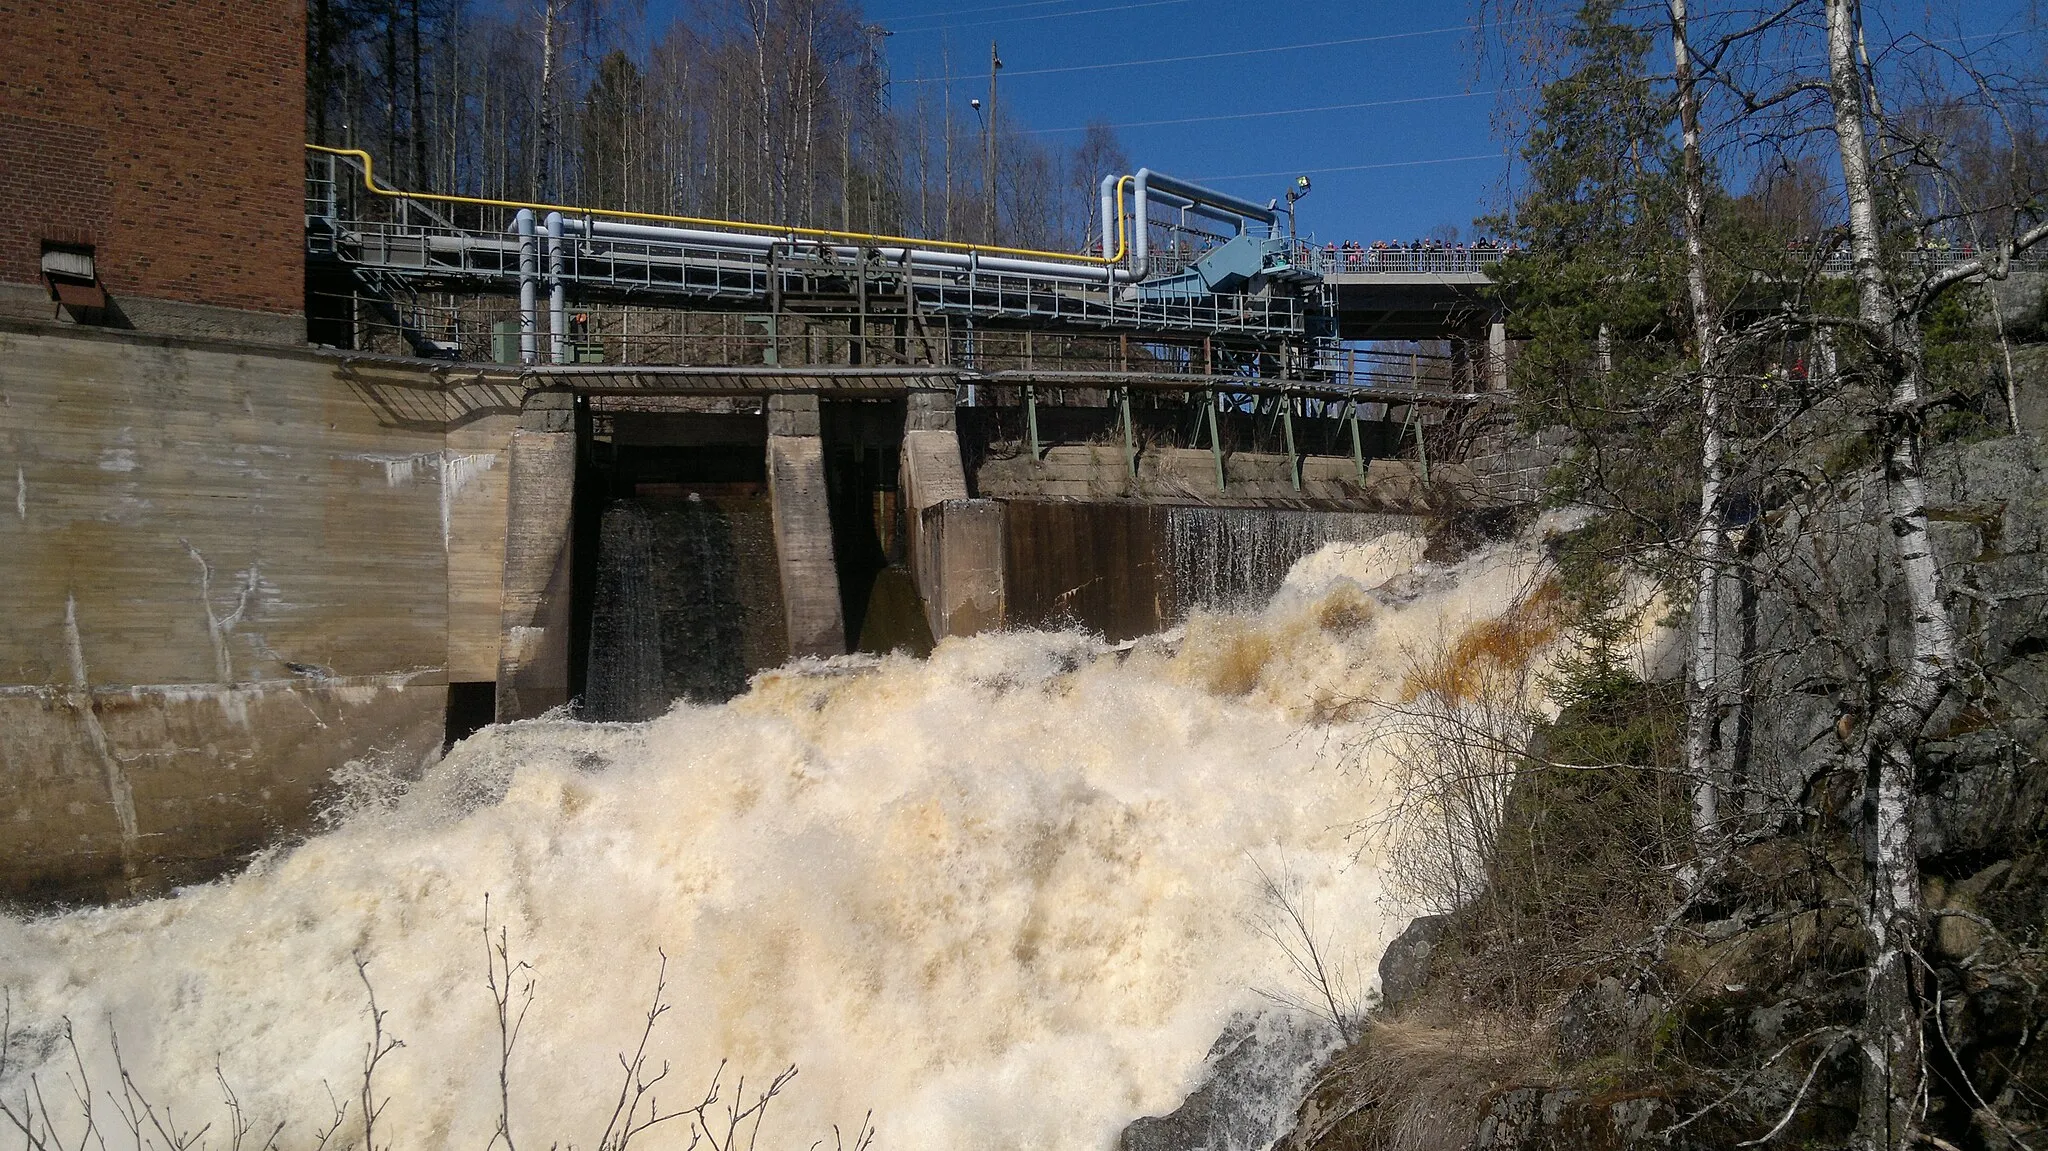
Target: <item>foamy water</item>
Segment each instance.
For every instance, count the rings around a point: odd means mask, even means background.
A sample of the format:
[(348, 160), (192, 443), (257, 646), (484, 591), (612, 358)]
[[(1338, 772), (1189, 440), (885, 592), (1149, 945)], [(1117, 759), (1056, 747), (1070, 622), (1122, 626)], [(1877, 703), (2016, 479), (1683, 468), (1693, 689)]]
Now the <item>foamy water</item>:
[[(1333, 544), (1300, 563), (1272, 604), (1254, 616), (1196, 616), (1180, 634), (1113, 649), (1080, 634), (1018, 633), (946, 641), (929, 660), (848, 658), (769, 672), (740, 700), (619, 727), (544, 720), (490, 729), (460, 746), (407, 793), (233, 879), (140, 905), (25, 922), (0, 919), (0, 984), (9, 989), (17, 1035), (0, 1092), (18, 1100), (34, 1067), (49, 1098), (68, 1100), (57, 1020), (74, 1020), (97, 1087), (113, 1087), (108, 1021), (139, 1084), (190, 1129), (211, 1120), (224, 1147), (215, 1061), (262, 1130), (283, 1120), (282, 1148), (311, 1147), (338, 1097), (356, 1093), (370, 1024), (353, 957), (364, 959), (389, 1031), (405, 1043), (378, 1066), (380, 1146), (485, 1148), (497, 1123), (497, 1028), (485, 977), (484, 898), (535, 979), (535, 997), (511, 1065), (513, 1134), (522, 1146), (595, 1146), (619, 1089), (619, 1052), (633, 1048), (665, 952), (670, 1009), (652, 1035), (665, 1105), (699, 1094), (722, 1058), (752, 1086), (792, 1062), (801, 1072), (771, 1110), (759, 1146), (803, 1149), (873, 1112), (880, 1148), (1102, 1150), (1132, 1118), (1170, 1111), (1196, 1083), (1208, 1047), (1233, 1014), (1304, 991), (1261, 924), (1261, 872), (1298, 884), (1332, 950), (1362, 975), (1402, 921), (1384, 902), (1379, 861), (1349, 834), (1385, 799), (1383, 764), (1340, 769), (1337, 749), (1361, 735), (1337, 705), (1392, 692), (1414, 646), (1501, 612), (1532, 579), (1529, 551), (1505, 545), (1445, 571), (1420, 567), (1421, 541), (1393, 534), (1365, 544)], [(687, 1146), (681, 1120), (643, 1135), (635, 1146)]]

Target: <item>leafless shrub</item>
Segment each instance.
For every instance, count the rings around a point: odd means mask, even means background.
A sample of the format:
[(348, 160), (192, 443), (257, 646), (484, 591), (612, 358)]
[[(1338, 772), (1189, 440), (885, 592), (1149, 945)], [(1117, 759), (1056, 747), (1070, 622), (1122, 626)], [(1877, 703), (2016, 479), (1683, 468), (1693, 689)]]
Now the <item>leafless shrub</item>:
[(1449, 913), (1469, 904), (1485, 890), (1501, 837), (1503, 814), (1526, 754), (1534, 722), (1535, 656), (1558, 635), (1556, 589), (1548, 583), (1537, 585), (1501, 615), (1412, 651), (1400, 699), (1380, 705), (1383, 720), (1359, 754), (1383, 750), (1394, 764), (1393, 800), (1373, 821), (1354, 830), (1363, 842), (1386, 843), (1395, 891), (1425, 912)]
[[(0, 1130), (12, 1129), (25, 1151), (109, 1151), (108, 1130), (96, 1108), (102, 1094), (119, 1118), (115, 1129), (135, 1151), (210, 1151), (218, 1134), (212, 1121), (189, 1129), (150, 1097), (123, 1055), (118, 1031), (109, 1020), (108, 1041), (118, 1088), (96, 1092), (68, 1017), (54, 1038), (42, 1040), (17, 1028), (11, 993), (0, 989), (0, 1085), (20, 1078), (20, 1087), (0, 1091)], [(657, 1093), (672, 1068), (650, 1052), (656, 1027), (667, 1011), (667, 956), (662, 953), (651, 1000), (633, 1051), (619, 1053), (620, 1089), (597, 1145), (598, 1151), (624, 1151), (651, 1128), (687, 1117), (690, 1149), (702, 1145), (710, 1151), (756, 1151), (767, 1110), (798, 1073), (791, 1064), (750, 1094), (744, 1077), (734, 1084), (729, 1100), (721, 1084), (728, 1064), (721, 1060), (702, 1096), (683, 1108), (664, 1106)], [(386, 1059), (406, 1045), (388, 1029), (389, 1011), (379, 1006), (367, 959), (359, 954), (352, 958), (364, 988), (371, 1025), (354, 1091), (339, 1095), (328, 1087), (329, 1113), (311, 1132), (316, 1151), (357, 1144), (352, 1125), (359, 1115), (361, 1151), (388, 1151), (375, 1134), (392, 1098), (379, 1092), (377, 1076)], [(499, 1024), (498, 1060), (499, 1114), (486, 1151), (516, 1151), (511, 1122), (511, 1060), (536, 992), (531, 964), (514, 956), (509, 928), (491, 925), (487, 900), (484, 927), (489, 988)], [(226, 1151), (274, 1151), (289, 1122), (283, 1119), (260, 1131), (217, 1061), (213, 1072), (221, 1093)], [(43, 1089), (47, 1071), (21, 1069), (17, 1052), (38, 1047), (64, 1051), (63, 1082), (71, 1098), (52, 1103)], [(835, 1151), (872, 1151), (876, 1133), (869, 1111), (847, 1144), (845, 1132), (834, 1127)]]
[[(489, 896), (485, 895), (483, 935), (486, 947), (487, 985), (492, 995), (499, 1037), (498, 1081), (499, 1089), (499, 1114), (497, 1128), (485, 1151), (490, 1151), (502, 1140), (507, 1151), (516, 1151), (510, 1120), (510, 1059), (534, 997), (535, 987), (531, 964), (523, 960), (516, 963), (511, 958), (508, 928), (501, 925), (494, 940), (491, 929)], [(518, 1003), (516, 1011), (512, 1008), (515, 997)]]
[(1254, 929), (1280, 949), (1302, 989), (1259, 988), (1258, 993), (1279, 1006), (1309, 1014), (1330, 1023), (1346, 1043), (1355, 1041), (1362, 1031), (1366, 1005), (1360, 979), (1353, 964), (1347, 963), (1317, 920), (1313, 898), (1297, 875), (1272, 873), (1253, 860), (1260, 887), (1261, 909), (1253, 921)]
[(367, 972), (368, 963), (359, 953), (353, 958), (360, 979), (365, 987), (372, 1026), (371, 1036), (365, 1047), (360, 1088), (360, 1110), (363, 1120), (363, 1151), (378, 1151), (374, 1137), (375, 1124), (389, 1101), (388, 1097), (381, 1101), (376, 1098), (374, 1080), (377, 1067), (392, 1052), (404, 1046), (402, 1041), (385, 1033), (384, 1023), (388, 1013), (378, 1007), (374, 989)]

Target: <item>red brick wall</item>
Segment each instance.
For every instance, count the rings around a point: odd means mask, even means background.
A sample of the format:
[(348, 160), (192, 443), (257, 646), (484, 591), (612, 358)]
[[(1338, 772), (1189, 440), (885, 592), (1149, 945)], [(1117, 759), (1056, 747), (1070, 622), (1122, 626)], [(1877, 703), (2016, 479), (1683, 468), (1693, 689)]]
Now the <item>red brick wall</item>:
[(288, 314), (303, 309), (304, 1), (290, 0), (0, 0), (0, 281), (39, 283), (41, 242), (46, 239), (93, 243), (100, 277), (115, 298), (142, 297)]

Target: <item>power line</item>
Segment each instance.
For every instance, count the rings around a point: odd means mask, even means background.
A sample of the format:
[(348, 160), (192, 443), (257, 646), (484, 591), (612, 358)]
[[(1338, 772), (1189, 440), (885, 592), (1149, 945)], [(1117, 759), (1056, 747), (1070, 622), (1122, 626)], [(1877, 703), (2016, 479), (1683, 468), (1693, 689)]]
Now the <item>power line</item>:
[(912, 34), (1045, 20), (1190, 3), (1194, 0), (1143, 0), (1136, 3), (1127, 3), (1069, 11), (954, 23), (943, 23), (920, 27), (904, 28), (883, 24), (892, 34)]
[(1486, 160), (1501, 160), (1506, 154), (1497, 152), (1454, 157), (1308, 169), (1293, 169), (1270, 172), (1194, 177), (1203, 182), (1291, 177), (1302, 175), (1324, 175), (1401, 168), (1439, 165)]
[(1499, 94), (1503, 89), (1490, 89), (1462, 93), (1390, 99), (1289, 109), (1265, 110), (1237, 113), (1044, 129), (1028, 129), (1019, 134), (1036, 135), (1084, 132), (1095, 126), (1115, 129), (1181, 125), (1244, 120), (1294, 115), (1359, 110), (1401, 105), (1428, 103)]
[(1025, 0), (1025, 2), (996, 5), (982, 8), (906, 14), (895, 18), (886, 18), (880, 21), (885, 26), (892, 26), (898, 21), (918, 21), (934, 19), (943, 21), (954, 16), (967, 15), (980, 16), (988, 13), (1030, 8), (1040, 8), (1081, 2), (1078, 0)]
[[(1131, 67), (1215, 60), (1274, 54), (1308, 49), (1352, 46), (1473, 30), (1473, 25), (1458, 25), (1416, 31), (1297, 43), (1272, 47), (1234, 50), (1177, 56), (1031, 69), (1003, 70), (1005, 80), (1029, 76), (1073, 73)], [(985, 74), (899, 79), (895, 83), (932, 83), (985, 78)], [(1496, 22), (1478, 27), (1495, 27), (1547, 19), (1547, 16), (1522, 20)]]

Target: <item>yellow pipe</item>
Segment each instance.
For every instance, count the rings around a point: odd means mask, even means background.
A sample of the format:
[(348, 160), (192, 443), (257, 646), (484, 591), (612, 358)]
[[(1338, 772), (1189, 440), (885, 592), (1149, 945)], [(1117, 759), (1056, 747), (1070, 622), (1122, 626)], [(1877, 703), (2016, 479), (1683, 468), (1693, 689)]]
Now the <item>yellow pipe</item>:
[(372, 157), (367, 151), (306, 144), (308, 151), (360, 159), (366, 189), (374, 194), (390, 198), (560, 213), (574, 215), (740, 230), (775, 235), (793, 235), (866, 244), (902, 245), (1055, 260), (1107, 267), (1122, 263), (1128, 252), (1121, 188), (1131, 177), (1121, 177), (1118, 195), (1118, 254), (1113, 258), (949, 241), (689, 217), (551, 204), (529, 203), (434, 193), (414, 193), (379, 187), (374, 178)]

